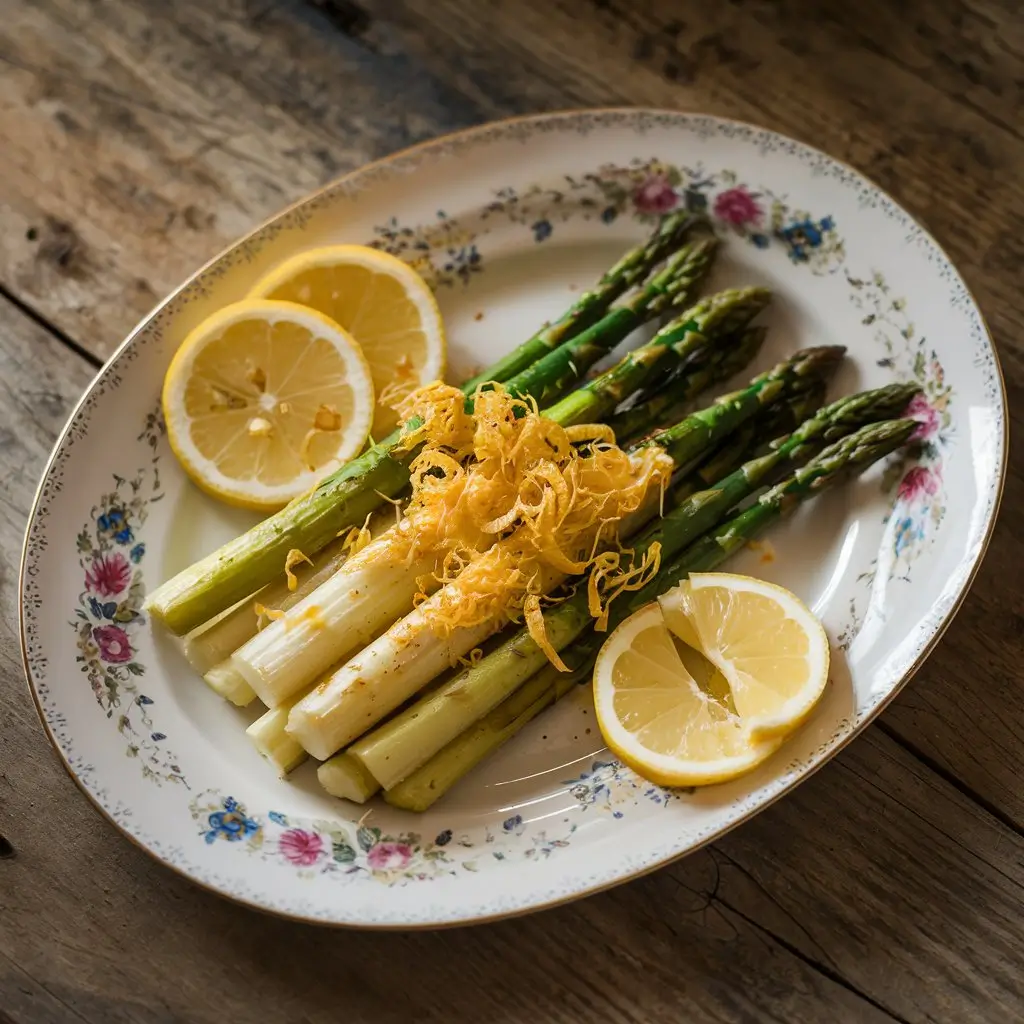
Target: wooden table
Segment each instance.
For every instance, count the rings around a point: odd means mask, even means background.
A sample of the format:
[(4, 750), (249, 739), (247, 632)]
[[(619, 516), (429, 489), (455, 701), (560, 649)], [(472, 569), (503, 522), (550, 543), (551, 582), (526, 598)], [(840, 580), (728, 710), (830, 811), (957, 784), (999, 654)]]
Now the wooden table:
[(436, 133), (522, 112), (591, 105), (642, 104), (712, 112), (762, 123), (820, 147), (870, 174), (927, 224), (960, 266), (988, 318), (1000, 351), (1016, 427), (1024, 407), (1024, 20), (1018, 0), (865, 0), (858, 4), (787, 0), (592, 0), (0, 0), (0, 828), (17, 852), (0, 863), (0, 1023), (126, 1022), (533, 1021), (1024, 1022), (1024, 598), (1024, 541), (1015, 526), (1024, 508), (1024, 454), (1013, 452), (1001, 523), (972, 594), (938, 650), (881, 722), (794, 794), (709, 849), (655, 875), (569, 907), (483, 928), (411, 935), (332, 932), (264, 917), (192, 888), (117, 835), (79, 794), (46, 741), (24, 687), (15, 630), (17, 562), (26, 513), (47, 452), (79, 392), (136, 320), (207, 257), (276, 209), (352, 167)]

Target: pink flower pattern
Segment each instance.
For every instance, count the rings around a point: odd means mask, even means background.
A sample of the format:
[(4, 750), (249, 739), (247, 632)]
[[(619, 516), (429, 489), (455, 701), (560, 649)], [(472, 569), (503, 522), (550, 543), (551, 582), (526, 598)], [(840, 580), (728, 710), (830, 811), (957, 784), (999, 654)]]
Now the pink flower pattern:
[(133, 653), (128, 635), (122, 628), (112, 625), (96, 626), (92, 632), (102, 660), (112, 664), (121, 664), (131, 660)]
[(911, 469), (904, 477), (900, 484), (898, 492), (898, 499), (906, 501), (914, 501), (918, 499), (936, 495), (939, 490), (939, 479), (936, 473), (932, 470), (922, 466), (918, 466)]
[(940, 427), (940, 414), (923, 393), (919, 393), (913, 399), (907, 408), (905, 416), (918, 420), (919, 425), (913, 435), (915, 439), (924, 440), (936, 434)]
[(131, 568), (127, 559), (119, 551), (113, 554), (96, 559), (85, 573), (85, 586), (87, 590), (102, 597), (109, 597), (122, 593), (129, 585), (131, 578)]
[(374, 871), (400, 870), (406, 867), (412, 859), (412, 850), (408, 844), (392, 841), (381, 841), (373, 845), (367, 854), (367, 862)]
[(297, 828), (293, 828), (283, 833), (278, 841), (278, 847), (283, 856), (293, 865), (301, 867), (308, 867), (314, 865), (324, 853), (324, 842), (322, 836), (316, 833)]
[(717, 218), (738, 228), (759, 222), (763, 214), (762, 208), (751, 193), (745, 187), (739, 186), (721, 192), (717, 197), (714, 203), (714, 213)]
[(636, 208), (641, 214), (661, 214), (669, 212), (676, 208), (680, 199), (675, 189), (664, 175), (652, 175), (641, 185), (636, 190), (633, 197)]

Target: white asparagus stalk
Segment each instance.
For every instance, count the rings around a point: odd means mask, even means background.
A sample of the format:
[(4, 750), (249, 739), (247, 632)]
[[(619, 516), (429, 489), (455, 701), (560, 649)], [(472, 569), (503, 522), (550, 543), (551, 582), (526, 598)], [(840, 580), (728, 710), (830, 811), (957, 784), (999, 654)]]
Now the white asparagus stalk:
[(360, 551), (328, 579), (289, 609), (284, 616), (267, 626), (233, 654), (230, 662), (268, 706), (274, 707), (305, 690), (332, 667), (374, 639), (383, 629), (410, 610), (423, 577), (429, 577), (435, 567), (433, 554), (410, 565), (395, 564), (390, 558), (394, 527)]
[(330, 795), (357, 803), (362, 804), (379, 791), (380, 786), (370, 774), (357, 760), (347, 753), (340, 753), (320, 765), (317, 773), (320, 783)]
[(205, 623), (182, 639), (182, 650), (192, 668), (200, 675), (204, 675), (215, 666), (222, 664), (231, 654), (255, 634), (259, 627), (259, 621), (254, 609), (254, 602), (261, 599), (258, 593), (247, 598), (226, 612)]
[(267, 621), (254, 610), (257, 603), (267, 608), (284, 610), (295, 605), (333, 575), (348, 557), (340, 545), (335, 545), (322, 552), (316, 559), (313, 567), (296, 566), (295, 572), (298, 582), (294, 590), (289, 590), (286, 575), (245, 600), (228, 612), (201, 626), (187, 636), (184, 641), (184, 652), (192, 667), (203, 676), (214, 666), (219, 666), (256, 634)]
[[(454, 580), (395, 623), (370, 644), (319, 683), (317, 687), (293, 707), (287, 729), (313, 757), (324, 760), (361, 735), (494, 633), (503, 623), (500, 615), (491, 616), (474, 625), (455, 628), (447, 637), (434, 627), (442, 609), (460, 595), (472, 595), (501, 585), (495, 579), (495, 565), (503, 565), (507, 548), (515, 549), (513, 537), (499, 543), (472, 563)], [(565, 577), (545, 567), (537, 588), (546, 594)], [(510, 577), (508, 581), (509, 598), (521, 584)]]
[(208, 670), (203, 676), (204, 682), (220, 697), (239, 707), (245, 707), (256, 700), (256, 695), (244, 678), (233, 667), (229, 661), (225, 661)]
[[(290, 709), (313, 688), (308, 687), (279, 707), (268, 710), (247, 729), (247, 734), (260, 754), (270, 760), (283, 777), (306, 759), (307, 754), (300, 744), (286, 732)], [(339, 762), (338, 770), (330, 770), (320, 775), (321, 779), (335, 780), (331, 784), (325, 783), (325, 788), (333, 795), (362, 803), (381, 788), (354, 757), (341, 761), (344, 755), (340, 754), (330, 760)], [(348, 783), (341, 781), (345, 775), (351, 775), (355, 781)], [(448, 679), (449, 674), (445, 673), (438, 678), (437, 682)], [(428, 685), (423, 692), (428, 693), (434, 688)], [(360, 799), (349, 793), (362, 793)]]
[(261, 755), (273, 764), (279, 773), (283, 777), (300, 765), (307, 757), (306, 751), (285, 730), (290, 710), (295, 702), (294, 700), (280, 706), (269, 709), (246, 729), (246, 734)]
[(357, 738), (493, 633), (496, 625), (491, 621), (453, 631), (447, 638), (435, 634), (425, 616), (425, 611), (436, 596), (407, 615), (329, 676), (295, 705), (290, 713), (287, 731), (313, 756), (323, 761)]

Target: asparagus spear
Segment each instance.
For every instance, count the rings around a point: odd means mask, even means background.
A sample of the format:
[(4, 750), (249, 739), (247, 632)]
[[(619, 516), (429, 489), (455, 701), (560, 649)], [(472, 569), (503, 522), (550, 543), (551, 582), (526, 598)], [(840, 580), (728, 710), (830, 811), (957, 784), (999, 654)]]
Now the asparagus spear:
[(355, 759), (342, 752), (321, 764), (317, 773), (318, 779), (323, 787), (330, 795), (360, 804), (364, 803), (380, 789), (379, 784)]
[(626, 398), (649, 381), (656, 370), (671, 372), (695, 355), (706, 350), (712, 339), (725, 337), (745, 327), (770, 301), (771, 292), (763, 287), (726, 290), (703, 300), (657, 333), (649, 342), (627, 354), (617, 365), (598, 378), (568, 394), (545, 411), (545, 415), (566, 426), (601, 420)]
[[(274, 706), (307, 688), (319, 675), (351, 655), (397, 619), (403, 630), (407, 625), (401, 617), (412, 608), (418, 580), (436, 569), (432, 553), (413, 565), (397, 564), (388, 555), (391, 537), (387, 534), (361, 552), (348, 566), (298, 604), (285, 617), (258, 634), (232, 656), (232, 663), (267, 706)], [(709, 346), (720, 326), (727, 330), (756, 314), (769, 298), (762, 288), (725, 292), (701, 301), (612, 368), (580, 388), (576, 399), (568, 409), (560, 403), (543, 414), (564, 425), (595, 418), (618, 402), (616, 396), (627, 381), (641, 382), (655, 362), (644, 353), (655, 352), (655, 359), (681, 360)], [(410, 648), (412, 634), (403, 641), (402, 648)], [(476, 642), (453, 655), (463, 654)], [(428, 663), (425, 659), (420, 666), (425, 672)]]
[[(808, 464), (761, 497), (751, 508), (731, 518), (664, 567), (646, 588), (630, 596), (616, 616), (620, 619), (635, 611), (692, 572), (712, 570), (774, 522), (794, 510), (798, 504), (882, 458), (906, 443), (915, 429), (912, 421), (898, 420), (869, 425), (824, 450)], [(424, 812), (477, 764), (523, 729), (541, 711), (567, 693), (575, 683), (588, 679), (605, 636), (591, 631), (572, 644), (564, 653), (575, 667), (568, 675), (547, 664), (520, 689), (385, 794), (388, 804), (408, 810)]]
[(287, 702), (279, 706), (268, 709), (246, 729), (246, 734), (256, 748), (279, 772), (282, 777), (300, 765), (307, 757), (306, 751), (286, 733), (285, 728), (291, 704)]
[[(279, 574), (288, 551), (296, 548), (311, 556), (336, 537), (341, 530), (363, 522), (385, 499), (401, 493), (409, 485), (406, 463), (412, 454), (397, 452), (404, 433), (420, 425), (414, 419), (320, 482), (314, 489), (158, 587), (146, 600), (147, 609), (173, 632), (181, 636), (260, 588)], [(541, 405), (557, 399), (579, 382), (588, 369), (644, 321), (687, 301), (710, 265), (716, 242), (711, 237), (688, 244), (633, 298), (612, 310), (600, 321), (503, 383), (515, 394), (534, 397)]]
[[(495, 631), (500, 622), (488, 621), (441, 639), (430, 629), (428, 616), (436, 603), (452, 595), (446, 588), (417, 608), (334, 673), (292, 709), (287, 728), (311, 754), (323, 759), (364, 732), (390, 710), (419, 691), (423, 686), (442, 671), (447, 661), (462, 655)], [(835, 366), (844, 351), (839, 346), (806, 350), (754, 379), (746, 389), (727, 396), (644, 443), (662, 448), (678, 467), (685, 466), (770, 402), (775, 401), (788, 385)], [(458, 588), (472, 581), (478, 569), (488, 574), (487, 553), (447, 587)], [(579, 598), (558, 607), (577, 609), (584, 623), (588, 618), (585, 591)], [(412, 711), (385, 727), (387, 736), (403, 731)], [(707, 529), (719, 515), (710, 519), (695, 508), (695, 518)], [(364, 762), (383, 784), (386, 780), (376, 773), (385, 766)], [(415, 755), (420, 746), (413, 744), (402, 753)], [(388, 740), (388, 751), (397, 745)], [(461, 694), (461, 686), (449, 683)], [(397, 763), (399, 755), (387, 755)], [(521, 683), (530, 672), (517, 678)]]
[(743, 425), (706, 459), (672, 487), (672, 505), (676, 504), (698, 492), (707, 489), (736, 470), (746, 461), (769, 450), (768, 446), (758, 446), (757, 439), (763, 437), (779, 438), (789, 433), (815, 414), (821, 408), (827, 387), (825, 380), (811, 380), (804, 381), (803, 389), (794, 388), (793, 393), (772, 405)]
[[(582, 379), (587, 370), (605, 356), (633, 331), (656, 316), (686, 307), (692, 301), (696, 288), (709, 269), (717, 247), (717, 240), (712, 236), (689, 242), (668, 261), (664, 268), (649, 279), (635, 296), (613, 307), (599, 322), (547, 354), (504, 383), (509, 391), (520, 396), (532, 396), (543, 408), (567, 395)], [(763, 306), (769, 295), (765, 289), (756, 289), (764, 298)], [(746, 293), (756, 290), (746, 289), (743, 300), (753, 304)], [(472, 409), (471, 392), (467, 397), (467, 408)], [(716, 306), (727, 302), (722, 293)], [(591, 385), (584, 385), (578, 391), (585, 391)]]
[[(547, 662), (547, 657), (525, 628), (477, 664), (463, 672), (349, 748), (386, 788), (393, 786), (506, 697)], [(750, 460), (708, 490), (694, 494), (631, 542), (638, 558), (655, 542), (660, 543), (664, 564), (775, 475), (781, 466), (804, 463), (820, 442), (847, 433), (861, 425), (889, 417), (906, 406), (909, 390), (886, 388), (840, 400), (821, 410), (765, 455)], [(564, 649), (591, 625), (586, 592), (581, 588), (572, 598), (548, 610), (544, 617), (549, 644), (557, 651)], [(613, 619), (625, 603), (619, 600), (612, 607)]]
[(644, 280), (655, 266), (681, 245), (686, 236), (699, 220), (687, 212), (679, 212), (664, 219), (646, 242), (628, 252), (602, 276), (593, 289), (584, 293), (568, 311), (482, 373), (466, 381), (462, 388), (468, 396), (482, 383), (506, 381), (520, 373), (546, 354), (602, 318), (613, 301)]
[(696, 365), (684, 367), (667, 385), (649, 397), (643, 397), (626, 411), (615, 414), (606, 420), (620, 445), (633, 444), (663, 424), (676, 422), (683, 417), (685, 408), (701, 393), (741, 372), (757, 356), (768, 331), (762, 326), (752, 326), (716, 345), (706, 359), (696, 361)]

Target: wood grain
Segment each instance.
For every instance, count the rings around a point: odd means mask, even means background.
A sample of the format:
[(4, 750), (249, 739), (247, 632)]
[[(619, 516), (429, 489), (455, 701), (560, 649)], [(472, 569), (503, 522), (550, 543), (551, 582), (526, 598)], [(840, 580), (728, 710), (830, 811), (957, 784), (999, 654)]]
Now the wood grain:
[[(928, 225), (961, 268), (990, 322), (1005, 368), (1014, 430), (1024, 407), (1024, 305), (1018, 281), (1024, 254), (1024, 130), (1024, 16), (1014, 0), (836, 4), (813, 0), (630, 3), (625, 0), (280, 0), (0, 0), (0, 295), (0, 328), (0, 828), (18, 852), (0, 863), (0, 1022), (325, 1021), (479, 1019), (576, 1021), (1024, 1021), (1024, 796), (1018, 777), (1024, 753), (1024, 599), (1020, 585), (1024, 548), (1014, 518), (1024, 506), (1024, 459), (1013, 450), (1003, 517), (977, 584), (947, 637), (882, 723), (794, 794), (709, 850), (636, 883), (570, 907), (486, 928), (410, 936), (331, 933), (256, 915), (199, 891), (151, 862), (101, 822), (57, 764), (26, 697), (13, 633), (16, 565), (22, 523), (49, 443), (93, 369), (68, 344), (102, 359), (150, 306), (209, 256), (285, 203), (362, 162), (434, 134), (508, 114), (611, 102), (702, 110), (759, 122), (814, 144), (866, 171)], [(158, 937), (159, 957), (141, 954)]]

